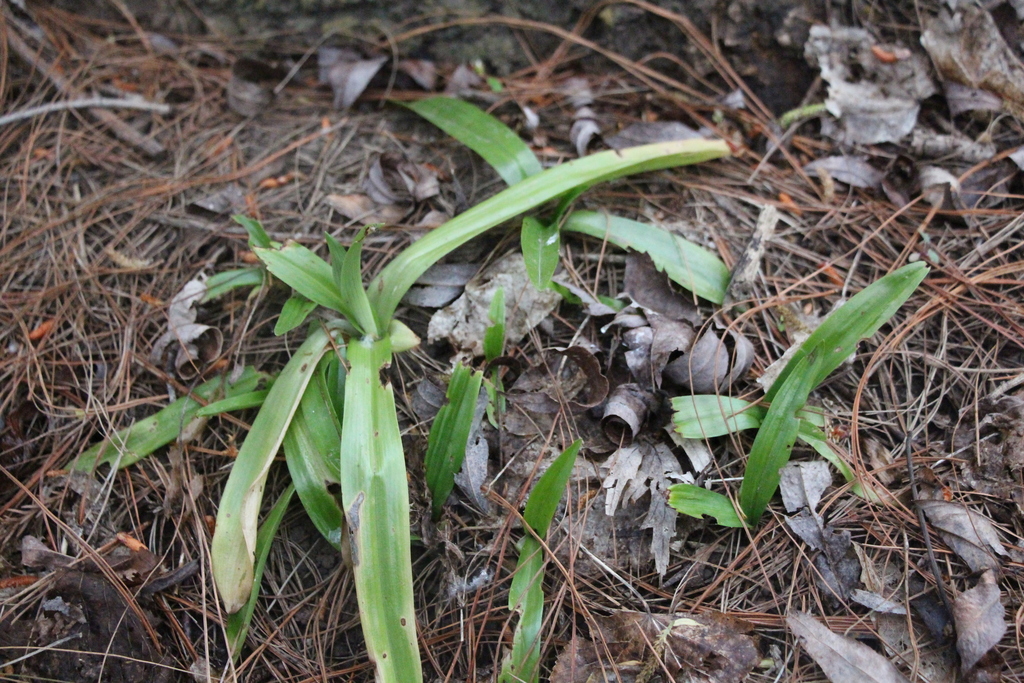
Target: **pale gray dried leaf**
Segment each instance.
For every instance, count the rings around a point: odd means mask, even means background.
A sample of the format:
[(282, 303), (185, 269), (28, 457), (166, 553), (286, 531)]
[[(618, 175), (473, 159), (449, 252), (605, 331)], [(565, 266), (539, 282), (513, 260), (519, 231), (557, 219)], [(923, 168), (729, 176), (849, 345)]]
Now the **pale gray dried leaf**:
[(580, 109), (588, 106), (593, 103), (594, 97), (588, 80), (583, 77), (578, 76), (567, 79), (563, 84), (561, 89), (569, 99), (570, 103), (574, 109)]
[(759, 214), (755, 228), (747, 244), (732, 270), (724, 301), (726, 306), (742, 301), (752, 298), (753, 287), (761, 270), (761, 264), (766, 247), (774, 235), (780, 216), (778, 209), (772, 205), (766, 204), (762, 208)]
[(22, 565), (28, 567), (38, 567), (49, 571), (68, 566), (74, 561), (73, 557), (51, 550), (37, 538), (27, 534), (22, 539), (20, 550)]
[(832, 683), (907, 683), (907, 679), (902, 675), (890, 661), (869, 647), (849, 638), (837, 634), (808, 614), (801, 612), (796, 612), (787, 616), (786, 621), (789, 628), (803, 643), (805, 649), (826, 674)]
[(810, 510), (803, 509), (797, 514), (786, 517), (786, 523), (795, 534), (809, 546), (815, 550), (820, 551), (824, 549), (825, 543), (822, 535), (823, 521), (817, 514)]
[(427, 269), (415, 282), (419, 285), (458, 286), (465, 286), (479, 270), (481, 264), (475, 263), (452, 263), (450, 264), (436, 264)]
[(406, 161), (397, 165), (397, 172), (405, 184), (406, 188), (415, 201), (422, 201), (439, 194), (440, 190), (437, 172), (425, 164), (418, 164)]
[(446, 337), (455, 348), (475, 356), (483, 356), (483, 337), (489, 322), (488, 311), (495, 292), (504, 287), (507, 313), (505, 327), (506, 343), (512, 345), (517, 343), (556, 308), (562, 297), (552, 290), (539, 291), (531, 284), (521, 252), (513, 252), (495, 261), (466, 285), (464, 294), (449, 306), (436, 312), (431, 319), (427, 330), (430, 343)]
[(327, 68), (324, 81), (330, 85), (334, 94), (333, 105), (335, 109), (348, 109), (364, 91), (388, 58), (383, 56), (378, 58), (351, 60), (341, 57)]
[(426, 229), (432, 229), (442, 225), (451, 219), (451, 215), (441, 210), (432, 209), (425, 214), (416, 224), (415, 228)]
[(943, 87), (950, 115), (955, 117), (959, 114), (970, 111), (1001, 111), (1003, 107), (1001, 98), (985, 90), (964, 85), (951, 81), (944, 81)]
[(920, 41), (931, 57), (936, 69), (944, 80), (987, 91), (1000, 97), (1010, 108), (1020, 112), (1024, 109), (1024, 66), (1006, 41), (989, 12), (973, 3), (960, 3), (955, 12), (942, 8), (936, 17), (925, 20)]
[(998, 570), (1000, 566), (997, 556), (1006, 555), (1006, 551), (1001, 542), (997, 531), (986, 517), (959, 504), (940, 500), (919, 500), (918, 504), (923, 509), (928, 520), (938, 530), (940, 535), (953, 551), (964, 560), (973, 571), (978, 572), (988, 569)]
[(831, 474), (828, 464), (824, 461), (810, 461), (808, 462), (791, 462), (781, 469), (780, 490), (787, 512), (793, 512), (801, 508), (806, 508), (815, 511), (824, 491), (831, 485)]
[(810, 62), (818, 64), (823, 79), (829, 84), (826, 106), (829, 112), (840, 120), (844, 128), (842, 139), (849, 143), (873, 144), (898, 141), (911, 132), (916, 123), (921, 101), (935, 93), (935, 87), (929, 74), (929, 65), (923, 55), (912, 53), (908, 58), (884, 64), (870, 50), (878, 41), (865, 29), (834, 26), (815, 25), (810, 28), (809, 38), (805, 44), (805, 54)]
[(540, 123), (540, 117), (534, 110), (525, 104), (519, 103), (522, 112), (524, 116), (524, 129), (531, 132), (536, 130)]
[(831, 156), (818, 159), (804, 166), (805, 172), (813, 172), (823, 168), (833, 179), (854, 187), (872, 189), (880, 189), (884, 173), (871, 165), (868, 161), (866, 156), (847, 155)]
[(919, 174), (922, 196), (933, 206), (942, 206), (950, 192), (955, 192), (959, 190), (959, 183), (958, 178), (944, 169), (934, 166), (924, 166), (920, 168)]
[(693, 345), (695, 334), (693, 327), (690, 323), (675, 320), (649, 311), (647, 315), (653, 333), (653, 337), (650, 348), (650, 369), (652, 377), (644, 378), (645, 385), (653, 380), (653, 388), (661, 388), (662, 374), (672, 355), (678, 353), (687, 353)]
[(445, 403), (445, 389), (428, 378), (424, 378), (417, 384), (412, 396), (412, 405), (413, 411), (420, 420), (425, 421), (433, 419)]
[(570, 130), (570, 141), (576, 149), (578, 156), (585, 156), (588, 147), (592, 139), (601, 133), (601, 129), (596, 120), (594, 112), (586, 106), (575, 113), (574, 120)]
[(956, 599), (953, 606), (953, 614), (956, 625), (957, 641), (956, 645), (961, 661), (961, 668), (964, 673), (970, 671), (985, 654), (999, 643), (1008, 628), (1005, 619), (1005, 609), (1000, 600), (1000, 591), (992, 571), (986, 571), (981, 576), (976, 586), (960, 594)]
[(403, 59), (398, 62), (396, 66), (398, 70), (406, 74), (418, 85), (426, 91), (434, 91), (437, 81), (437, 72), (435, 63), (431, 60), (417, 59)]
[(628, 369), (633, 378), (646, 384), (651, 385), (652, 372), (650, 362), (651, 350), (654, 334), (652, 327), (646, 325), (629, 329), (622, 335), (623, 344), (627, 350), (624, 355)]
[(485, 514), (490, 513), (491, 505), (482, 489), (489, 478), (489, 444), (482, 432), (483, 420), (489, 400), (486, 389), (481, 388), (474, 415), (472, 428), (467, 443), (466, 451), (462, 467), (455, 477), (455, 482), (476, 508)]
[(382, 161), (382, 157), (378, 157), (370, 167), (363, 185), (363, 188), (375, 204), (386, 205), (394, 205), (404, 198), (386, 177)]
[(970, 164), (974, 164), (989, 160), (997, 153), (996, 145), (988, 139), (974, 140), (963, 134), (955, 131), (948, 134), (941, 134), (918, 125), (913, 131), (909, 139), (906, 143), (909, 153), (917, 157), (940, 158), (945, 161), (952, 160), (959, 160)]
[(605, 434), (611, 442), (623, 447), (629, 446), (640, 432), (647, 419), (655, 399), (654, 394), (644, 389), (639, 384), (627, 383), (615, 388), (606, 401), (601, 421)]
[(408, 212), (408, 209), (393, 205), (378, 205), (370, 196), (363, 194), (352, 194), (344, 195), (332, 193), (325, 196), (325, 202), (347, 219), (354, 220), (364, 225), (384, 223), (390, 225), (400, 222)]
[(186, 283), (170, 302), (168, 312), (168, 329), (154, 344), (151, 353), (151, 359), (158, 364), (162, 363), (165, 353), (173, 342), (178, 342), (174, 363), (175, 370), (184, 379), (191, 379), (198, 375), (204, 366), (219, 356), (222, 348), (223, 337), (219, 329), (193, 322), (197, 316), (196, 306), (206, 293), (207, 287), (204, 279), (196, 278)]
[(650, 503), (648, 512), (641, 524), (641, 529), (652, 529), (651, 553), (655, 560), (656, 571), (661, 576), (665, 576), (670, 560), (670, 543), (676, 532), (677, 511), (667, 503), (668, 487), (682, 478), (683, 473), (678, 460), (669, 448), (664, 443), (658, 443), (653, 446), (645, 460), (644, 464), (649, 476)]
[(1010, 154), (1008, 158), (1014, 162), (1020, 170), (1024, 170), (1024, 145), (1020, 146), (1015, 151)]
[(905, 606), (901, 604), (885, 598), (877, 593), (858, 589), (854, 589), (851, 593), (851, 599), (860, 604), (874, 611), (887, 614), (905, 615), (907, 612)]
[(677, 384), (689, 387), (696, 394), (714, 393), (726, 389), (746, 374), (754, 360), (754, 346), (745, 336), (729, 329), (726, 339), (732, 342), (730, 351), (730, 344), (722, 341), (714, 331), (709, 330), (695, 342), (690, 350), (668, 364), (663, 374)]
[(478, 74), (469, 66), (465, 64), (459, 64), (449, 78), (444, 91), (445, 95), (455, 96), (470, 92), (479, 87), (484, 83), (483, 78)]
[(552, 281), (566, 288), (583, 302), (584, 309), (587, 315), (596, 316), (616, 315), (616, 309), (604, 303), (592, 295), (585, 289), (577, 286), (567, 277), (560, 275), (552, 278)]
[[(623, 288), (633, 301), (644, 309), (648, 309), (674, 320), (687, 321), (694, 325), (700, 325), (701, 317), (692, 297), (687, 297), (672, 287), (666, 274), (658, 270), (650, 256), (639, 252), (627, 253)], [(616, 317), (616, 323), (621, 325)], [(627, 314), (624, 308), (623, 314)]]
[(345, 62), (353, 62), (361, 59), (361, 55), (353, 49), (345, 47), (322, 46), (317, 50), (318, 80), (321, 84), (328, 84), (330, 71), (331, 67), (338, 63)]
[(404, 304), (429, 308), (442, 308), (456, 299), (463, 291), (463, 287), (457, 286), (429, 285), (431, 286), (412, 286), (401, 299)]
[(640, 496), (624, 495), (636, 493), (642, 486), (637, 484), (639, 470), (645, 456), (642, 448), (638, 446), (632, 446), (616, 450), (606, 461), (604, 465), (609, 469), (602, 486), (608, 490), (605, 502), (605, 514), (609, 516), (614, 515), (619, 506), (620, 500), (630, 502)]
[(630, 125), (615, 135), (604, 139), (609, 147), (616, 150), (653, 143), (702, 138), (699, 132), (677, 121), (656, 121), (654, 122), (639, 122)]
[(675, 443), (682, 448), (690, 462), (691, 467), (696, 474), (701, 474), (711, 463), (714, 457), (705, 439), (687, 439), (678, 434), (670, 425), (666, 430)]
[(728, 108), (735, 109), (746, 109), (746, 103), (745, 94), (742, 88), (736, 88), (719, 99), (719, 103)]
[(234, 183), (230, 183), (218, 191), (201, 197), (190, 204), (190, 208), (196, 208), (215, 215), (223, 215), (237, 212), (245, 207), (245, 193), (239, 185)]

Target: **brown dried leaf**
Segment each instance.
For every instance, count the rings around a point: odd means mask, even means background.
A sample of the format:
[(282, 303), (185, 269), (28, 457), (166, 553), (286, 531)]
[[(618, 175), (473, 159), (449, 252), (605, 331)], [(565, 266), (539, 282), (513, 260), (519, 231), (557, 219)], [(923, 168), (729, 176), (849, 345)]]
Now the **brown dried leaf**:
[(397, 69), (406, 74), (418, 85), (426, 91), (434, 91), (437, 81), (437, 72), (435, 63), (431, 60), (415, 59), (402, 59), (397, 64)]
[(367, 195), (359, 194), (340, 195), (332, 192), (325, 197), (325, 202), (347, 219), (358, 221), (364, 225), (384, 223), (390, 225), (400, 222), (409, 211), (399, 206), (391, 205), (379, 205)]
[(972, 669), (987, 652), (1000, 642), (1007, 629), (1005, 618), (1005, 609), (1000, 600), (1000, 591), (992, 571), (985, 571), (981, 576), (977, 585), (959, 595), (953, 606), (953, 615), (956, 623), (957, 641), (957, 650), (961, 659), (961, 669), (965, 673)]
[(630, 446), (646, 422), (649, 415), (656, 406), (657, 399), (653, 393), (634, 383), (620, 384), (613, 390), (606, 403), (601, 421), (604, 432), (610, 441), (622, 447)]
[(165, 355), (172, 342), (178, 341), (178, 345), (173, 364), (176, 371), (184, 379), (191, 379), (197, 376), (205, 366), (219, 356), (222, 348), (223, 340), (222, 334), (218, 329), (205, 325), (195, 323), (197, 312), (195, 307), (202, 299), (206, 292), (206, 285), (204, 279), (196, 278), (186, 283), (170, 302), (168, 313), (168, 330), (154, 344), (150, 358), (156, 363), (162, 363)]
[(624, 281), (624, 290), (637, 305), (673, 320), (686, 321), (694, 325), (700, 325), (701, 317), (692, 297), (685, 296), (672, 287), (666, 274), (659, 271), (649, 255), (637, 252), (627, 254)]
[(330, 85), (334, 94), (333, 105), (335, 109), (348, 109), (366, 89), (370, 82), (387, 60), (387, 56), (364, 60), (351, 50), (341, 48), (321, 47), (318, 52), (319, 72), (319, 81)]
[(794, 634), (801, 639), (806, 650), (833, 683), (907, 683), (907, 679), (901, 674), (891, 662), (867, 646), (849, 638), (837, 634), (806, 613), (796, 612), (787, 616), (787, 625)]
[(27, 535), (22, 538), (21, 547), (21, 561), (23, 566), (30, 567), (38, 567), (49, 571), (68, 566), (75, 560), (70, 556), (51, 550), (37, 538), (31, 535)]
[(930, 523), (936, 527), (940, 535), (953, 551), (965, 561), (973, 572), (979, 572), (989, 569), (998, 570), (1001, 564), (996, 555), (1007, 555), (997, 531), (986, 517), (959, 504), (938, 500), (921, 500), (917, 503), (923, 510)]
[(460, 64), (454, 71), (449, 78), (444, 91), (445, 95), (456, 96), (470, 92), (484, 84), (483, 78), (478, 74), (469, 66), (465, 64)]
[(676, 383), (688, 387), (696, 394), (713, 393), (726, 389), (746, 374), (753, 362), (755, 352), (752, 343), (742, 335), (732, 330), (728, 331), (726, 341), (722, 341), (714, 331), (709, 330), (695, 342), (690, 350), (671, 362), (665, 368), (663, 375)]
[(1021, 483), (1021, 473), (1024, 468), (1024, 400), (1019, 396), (1003, 396), (979, 401), (976, 414), (973, 406), (963, 412), (953, 437), (952, 445), (954, 452), (961, 453), (961, 468), (962, 480), (974, 490), (1015, 502), (1020, 510), (1024, 510), (1024, 487)]
[(820, 158), (804, 166), (805, 172), (810, 172), (825, 169), (833, 179), (854, 187), (872, 189), (880, 189), (884, 174), (869, 163), (866, 156), (844, 155)]

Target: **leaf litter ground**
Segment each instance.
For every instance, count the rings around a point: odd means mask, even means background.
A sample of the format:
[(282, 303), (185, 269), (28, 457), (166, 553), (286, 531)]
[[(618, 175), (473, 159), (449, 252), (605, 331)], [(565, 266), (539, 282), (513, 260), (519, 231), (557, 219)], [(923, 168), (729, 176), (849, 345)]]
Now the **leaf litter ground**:
[[(525, 485), (577, 434), (585, 445), (549, 539), (542, 675), (558, 681), (611, 680), (807, 680), (843, 676), (835, 660), (855, 661), (860, 675), (941, 681), (995, 674), (1017, 681), (1024, 665), (1013, 627), (1021, 608), (1021, 360), (1019, 178), (990, 157), (935, 204), (920, 199), (898, 170), (925, 164), (894, 146), (840, 147), (817, 122), (793, 129), (775, 153), (766, 112), (749, 98), (745, 110), (720, 98), (738, 85), (731, 67), (712, 53), (704, 82), (673, 83), (628, 60), (581, 79), (561, 50), (557, 57), (506, 79), (498, 94), (466, 78), (476, 97), (531, 142), (546, 164), (570, 158), (634, 122), (715, 125), (738, 151), (733, 159), (613, 184), (587, 193), (578, 206), (658, 224), (718, 254), (729, 268), (741, 261), (767, 205), (781, 214), (741, 304), (725, 317), (650, 276), (651, 268), (601, 241), (565, 232), (558, 282), (574, 295), (523, 326), (504, 359), (509, 409), (500, 432), (481, 417), (465, 480), (488, 484), (484, 495), (458, 494), (439, 524), (432, 523), (421, 461), (454, 354), (470, 354), (481, 340), (442, 333), (393, 367), (412, 481), (418, 623), (430, 679), (489, 680), (513, 636), (508, 600)], [(331, 94), (302, 72), (252, 119), (226, 109), (234, 47), (205, 40), (182, 40), (172, 59), (152, 53), (131, 29), (44, 10), (35, 16), (60, 51), (66, 77), (55, 81), (8, 54), (5, 112), (54, 100), (57, 95), (114, 88), (175, 104), (169, 115), (62, 113), (0, 128), (4, 193), (0, 467), (0, 657), (12, 677), (66, 680), (208, 680), (309, 680), (369, 678), (351, 582), (340, 555), (293, 505), (272, 549), (243, 660), (229, 663), (208, 568), (210, 532), (223, 483), (251, 413), (187, 425), (195, 436), (119, 472), (68, 473), (70, 461), (95, 442), (187, 393), (196, 382), (152, 348), (178, 344), (167, 314), (196, 278), (251, 264), (244, 233), (227, 216), (239, 212), (261, 218), (274, 240), (294, 240), (325, 253), (324, 231), (348, 242), (365, 222), (390, 224), (366, 238), (364, 272), (372, 275), (404, 244), (502, 188), (500, 178), (478, 158), (406, 110), (374, 104), (386, 94), (374, 84), (352, 111), (333, 111)], [(757, 379), (817, 318), (910, 258), (930, 260), (931, 275), (897, 317), (812, 395), (833, 448), (878, 495), (873, 503), (855, 495), (832, 470), (783, 478), (802, 492), (787, 489), (760, 526), (748, 532), (679, 516), (664, 504), (667, 486), (686, 477), (735, 493), (752, 437), (742, 433), (707, 440), (670, 438), (670, 397), (689, 394), (674, 372), (695, 338), (734, 355), (744, 339), (754, 347), (749, 371), (707, 361), (710, 384), (737, 398), (758, 399)], [(302, 338), (272, 334), (287, 293), (281, 286), (236, 292), (188, 310), (186, 323), (223, 340), (208, 358), (196, 350), (202, 380), (247, 364), (274, 373)], [(426, 340), (434, 311), (469, 290), (483, 292), (520, 240), (511, 227), (469, 244), (429, 277), (401, 317)], [(957, 118), (961, 129), (1010, 151), (1022, 134), (1016, 118)], [(903, 457), (908, 431), (922, 514), (917, 516)], [(23, 17), (6, 23), (14, 53), (27, 37)], [(616, 312), (608, 303), (626, 290), (643, 308)], [(286, 482), (276, 469), (268, 481), (268, 507)], [(393, 98), (422, 95), (401, 80)], [(979, 176), (992, 196), (974, 203)], [(839, 118), (850, 135), (858, 118)], [(840, 38), (818, 32), (815, 45)]]

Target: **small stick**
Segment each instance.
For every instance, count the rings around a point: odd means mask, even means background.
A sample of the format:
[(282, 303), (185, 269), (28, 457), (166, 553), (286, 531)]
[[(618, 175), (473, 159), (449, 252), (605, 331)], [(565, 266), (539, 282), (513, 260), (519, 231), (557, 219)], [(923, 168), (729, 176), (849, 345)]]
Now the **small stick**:
[[(90, 114), (107, 126), (116, 137), (126, 143), (134, 146), (150, 157), (159, 157), (166, 153), (166, 148), (153, 138), (144, 135), (117, 117), (114, 113), (99, 107), (90, 107)], [(13, 29), (9, 28), (7, 32), (7, 42), (21, 58), (43, 73), (58, 90), (70, 97), (78, 96), (76, 89), (35, 51), (24, 41), (17, 34)]]
[(169, 105), (141, 100), (109, 98), (101, 97), (92, 97), (83, 99), (50, 103), (26, 109), (0, 117), (0, 126), (54, 112), (71, 109), (100, 107), (107, 108), (121, 108), (152, 111), (162, 114), (168, 114), (172, 110)]

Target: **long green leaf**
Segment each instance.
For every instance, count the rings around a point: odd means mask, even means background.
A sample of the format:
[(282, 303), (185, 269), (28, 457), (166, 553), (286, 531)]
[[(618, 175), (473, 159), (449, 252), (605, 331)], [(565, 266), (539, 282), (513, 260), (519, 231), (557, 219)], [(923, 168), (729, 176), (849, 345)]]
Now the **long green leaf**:
[(512, 131), (499, 120), (467, 102), (449, 97), (438, 96), (405, 105), (474, 151), (493, 167), (507, 184), (511, 186), (530, 176), (542, 172), (541, 164), (530, 148)]
[(392, 386), (382, 384), (382, 372), (391, 360), (390, 339), (374, 341), (365, 338), (350, 340), (346, 351), (351, 370), (346, 380), (341, 452), (341, 487), (361, 623), (369, 657), (373, 663), (378, 683), (418, 683), (422, 678), (416, 631), (411, 564), (409, 499), (406, 469)]
[(770, 405), (751, 448), (738, 498), (748, 523), (756, 524), (778, 486), (780, 479), (780, 470), (788, 462), (799, 431), (801, 421), (796, 414), (805, 404), (811, 391), (818, 383), (817, 378), (822, 362), (821, 357), (815, 353), (801, 357)]
[(317, 306), (316, 302), (311, 301), (300, 294), (295, 294), (286, 301), (282, 309), (274, 328), (274, 334), (279, 336), (287, 333), (301, 325)]
[(270, 390), (259, 390), (236, 395), (218, 401), (212, 402), (196, 411), (196, 415), (200, 417), (208, 417), (224, 413), (248, 409), (261, 406), (264, 402)]
[(499, 287), (493, 296), (489, 306), (488, 317), (491, 324), (486, 327), (483, 342), (486, 362), (490, 362), (504, 354), (506, 313), (505, 302), (505, 292), (504, 287)]
[(365, 229), (360, 231), (346, 253), (338, 286), (342, 299), (347, 305), (351, 313), (350, 321), (357, 326), (365, 333), (377, 337), (380, 332), (379, 324), (375, 317), (362, 282), (361, 267), (361, 257), (362, 243), (366, 233)]
[(729, 148), (723, 141), (683, 140), (602, 152), (571, 161), (524, 179), (495, 196), (475, 206), (432, 231), (406, 249), (378, 274), (368, 288), (371, 303), (380, 320), (389, 320), (405, 293), (426, 270), (444, 256), (474, 237), (499, 224), (582, 185), (597, 183), (632, 174), (697, 163), (729, 155)]
[(435, 520), (440, 517), (444, 504), (453, 489), (455, 474), (461, 469), (473, 423), (483, 377), (482, 373), (460, 364), (455, 367), (450, 380), (446, 395), (447, 402), (439, 411), (429, 432), (427, 452), (424, 457), (425, 479), (431, 492), (433, 516)]
[(690, 484), (680, 483), (669, 487), (669, 505), (679, 512), (698, 519), (705, 515), (714, 517), (719, 525), (728, 527), (741, 528), (745, 526), (730, 499), (725, 495)]
[(266, 265), (268, 270), (286, 284), (311, 301), (335, 311), (344, 312), (346, 308), (333, 279), (331, 268), (324, 260), (302, 245), (292, 242), (278, 249), (270, 248), (254, 247), (253, 251)]
[(303, 505), (314, 524), (327, 541), (340, 550), (342, 534), (342, 512), (328, 487), (332, 484), (340, 485), (340, 461), (341, 427), (325, 394), (327, 388), (322, 369), (308, 385), (283, 442), (286, 462), (291, 476)]
[(262, 247), (267, 248), (271, 247), (273, 243), (260, 222), (242, 214), (232, 215), (232, 219), (244, 228), (247, 232), (249, 236), (249, 244), (253, 247)]
[(874, 334), (886, 322), (891, 318), (928, 274), (929, 268), (923, 263), (913, 263), (905, 266), (874, 282), (828, 316), (803, 343), (787, 364), (767, 393), (766, 398), (770, 403), (803, 357), (815, 352), (820, 358), (812, 387), (820, 384), (853, 353), (859, 341)]
[[(541, 542), (528, 532), (521, 542), (519, 558), (509, 593), (509, 609), (518, 612), (520, 616), (514, 633), (512, 651), (503, 663), (498, 683), (533, 683), (538, 680), (540, 657), (540, 634), (543, 621), (543, 588), (544, 558)], [(544, 539), (575, 463), (582, 441), (577, 439), (548, 468), (531, 491), (523, 516), (526, 523), (540, 539)]]
[[(135, 463), (176, 439), (183, 430), (195, 428), (193, 421), (206, 418), (197, 414), (202, 407), (199, 402), (189, 397), (181, 397), (151, 416), (136, 422), (83, 452), (70, 467), (75, 471), (91, 472), (101, 464), (115, 465), (120, 469)], [(193, 394), (206, 400), (212, 400), (222, 395), (229, 398), (252, 392), (266, 376), (247, 366), (241, 376), (232, 384), (228, 384), (226, 376), (217, 377), (204, 383), (193, 390)]]
[(220, 272), (209, 277), (206, 281), (207, 289), (201, 302), (206, 303), (212, 301), (237, 288), (246, 287), (257, 287), (263, 285), (265, 274), (262, 268), (254, 267)]
[[(749, 429), (760, 427), (766, 412), (765, 407), (732, 397), (713, 395), (692, 395), (672, 398), (673, 418), (677, 432), (683, 437), (692, 439), (711, 438)], [(796, 414), (810, 426), (824, 427), (824, 415), (818, 410), (803, 408)]]
[(730, 278), (730, 271), (719, 258), (706, 249), (660, 227), (602, 213), (581, 211), (572, 213), (563, 225), (563, 229), (583, 233), (599, 239), (603, 239), (622, 248), (628, 248), (648, 254), (659, 269), (664, 271), (673, 281), (697, 295), (714, 303), (722, 303)]
[(253, 585), (248, 599), (242, 609), (229, 615), (225, 623), (225, 633), (229, 651), (235, 660), (240, 656), (260, 591), (260, 585), (273, 540), (283, 519), (289, 503), (295, 491), (295, 485), (289, 485), (281, 495), (275, 505), (267, 515), (257, 534)]
[(330, 336), (323, 328), (313, 327), (308, 337), (278, 376), (238, 454), (227, 481), (221, 498), (211, 550), (213, 576), (228, 613), (232, 613), (243, 607), (250, 593), (253, 580), (253, 566), (259, 508), (262, 501), (263, 487), (272, 462), (282, 443), (293, 416), (321, 358), (329, 347)]
[(528, 276), (535, 287), (540, 290), (547, 289), (558, 264), (560, 243), (559, 236), (559, 229), (557, 224), (546, 225), (532, 217), (524, 217), (521, 230), (521, 245)]

